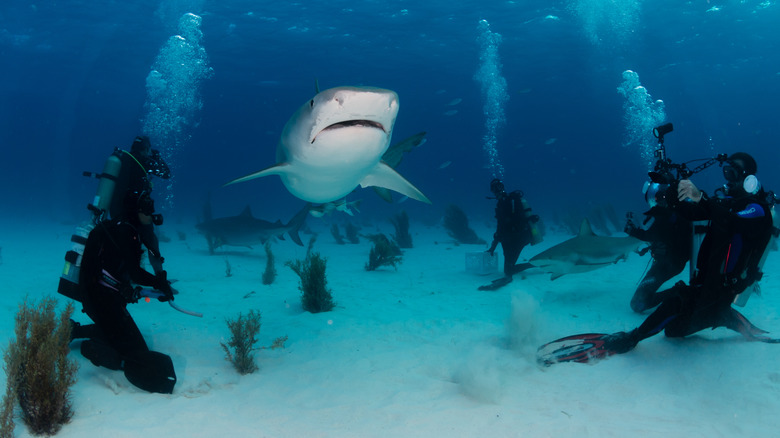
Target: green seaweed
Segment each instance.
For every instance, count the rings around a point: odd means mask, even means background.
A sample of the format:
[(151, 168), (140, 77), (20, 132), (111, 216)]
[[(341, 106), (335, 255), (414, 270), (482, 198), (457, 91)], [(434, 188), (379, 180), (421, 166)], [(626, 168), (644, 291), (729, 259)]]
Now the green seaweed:
[(329, 311), (333, 309), (335, 305), (330, 290), (328, 290), (326, 276), (325, 272), (327, 259), (323, 257), (318, 253), (312, 251), (313, 245), (316, 239), (316, 236), (310, 240), (305, 259), (285, 262), (300, 278), (300, 283), (299, 288), (302, 293), (301, 301), (303, 309), (312, 313), (317, 313)]
[(69, 303), (59, 317), (58, 322), (55, 312), (57, 301), (48, 296), (36, 305), (29, 305), (26, 299), (20, 306), (15, 318), (15, 340), (11, 341), (4, 355), (7, 380), (6, 393), (0, 409), (0, 437), (12, 437), (14, 428), (13, 413), (16, 401), (21, 409), (21, 417), (33, 435), (54, 435), (73, 417), (70, 389), (77, 379), (76, 375), (78, 367), (76, 362), (68, 359), (71, 330), (70, 318), (73, 313), (73, 306)]

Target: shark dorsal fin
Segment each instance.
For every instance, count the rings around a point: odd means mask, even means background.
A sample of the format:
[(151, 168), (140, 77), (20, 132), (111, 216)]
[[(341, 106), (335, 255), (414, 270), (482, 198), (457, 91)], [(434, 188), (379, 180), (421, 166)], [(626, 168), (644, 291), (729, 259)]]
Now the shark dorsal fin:
[(249, 205), (247, 205), (240, 215), (240, 216), (245, 217), (253, 217), (252, 214), (251, 209)]
[(593, 236), (595, 235), (589, 222), (586, 217), (586, 219), (583, 219), (578, 236), (582, 237), (583, 236)]

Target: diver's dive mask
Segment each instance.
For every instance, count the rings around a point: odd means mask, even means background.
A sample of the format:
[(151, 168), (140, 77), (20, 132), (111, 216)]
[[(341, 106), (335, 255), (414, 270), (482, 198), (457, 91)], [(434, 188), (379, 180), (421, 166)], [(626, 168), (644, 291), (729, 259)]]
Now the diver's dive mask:
[(759, 181), (755, 175), (750, 174), (737, 162), (730, 160), (723, 165), (723, 175), (727, 182), (727, 183), (724, 187), (727, 194), (729, 194), (729, 191), (739, 187), (747, 193), (750, 194), (756, 194), (760, 190), (761, 186)]

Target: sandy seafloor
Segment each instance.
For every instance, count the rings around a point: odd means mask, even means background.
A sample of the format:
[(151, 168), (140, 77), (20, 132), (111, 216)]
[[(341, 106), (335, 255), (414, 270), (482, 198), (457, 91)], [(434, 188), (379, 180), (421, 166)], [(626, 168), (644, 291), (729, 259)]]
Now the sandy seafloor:
[[(640, 344), (634, 351), (590, 365), (562, 364), (547, 368), (536, 365), (535, 352), (540, 344), (572, 333), (625, 331), (639, 324), (644, 317), (631, 312), (628, 302), (650, 259), (633, 255), (627, 261), (592, 272), (551, 279), (535, 269), (498, 292), (479, 292), (476, 288), (499, 275), (479, 276), (465, 272), (465, 254), (485, 247), (455, 244), (442, 228), (411, 223), (415, 247), (407, 250), (399, 268), (365, 272), (370, 242), (339, 246), (329, 234), (327, 223), (308, 220), (320, 234), (314, 249), (327, 257), (328, 285), (338, 306), (331, 313), (311, 314), (302, 310), (297, 276), (282, 262), (303, 257), (306, 251), (287, 240), (274, 243), (279, 275), (275, 284), (263, 286), (260, 279), (266, 261), (263, 249), (234, 248), (209, 256), (205, 240), (191, 225), (165, 224), (162, 232), (174, 239), (161, 245), (170, 277), (177, 280), (179, 306), (203, 312), (204, 318), (190, 317), (156, 301), (132, 305), (130, 310), (152, 349), (171, 355), (179, 378), (173, 395), (148, 394), (130, 385), (120, 372), (95, 367), (79, 354), (75, 341), (71, 355), (79, 364), (78, 381), (72, 389), (75, 415), (58, 437), (216, 436), (267, 437), (555, 437), (564, 436), (777, 437), (777, 414), (780, 409), (780, 345), (747, 342), (727, 329), (708, 330), (680, 341), (657, 336)], [(4, 218), (0, 272), (4, 285), (0, 324), (3, 339), (11, 339), (15, 312), (26, 295), (33, 299), (55, 294), (63, 306), (66, 299), (56, 294), (57, 280), (74, 226)], [(258, 372), (241, 377), (231, 366), (219, 344), (229, 336), (226, 320), (253, 309), (262, 311), (261, 345), (270, 345), (278, 336), (289, 336), (284, 349), (258, 351)], [(753, 297), (742, 311), (754, 323), (780, 337), (780, 284), (777, 253), (771, 253), (766, 264), (762, 297)], [(524, 249), (521, 261), (568, 237), (548, 234), (543, 243)], [(16, 437), (30, 434), (17, 417)], [(486, 225), (475, 228), (484, 239), (492, 235)], [(79, 307), (75, 319), (87, 322)], [(178, 230), (186, 233), (186, 240), (177, 239)], [(379, 230), (391, 234), (389, 222)], [(233, 275), (226, 278), (226, 259)]]

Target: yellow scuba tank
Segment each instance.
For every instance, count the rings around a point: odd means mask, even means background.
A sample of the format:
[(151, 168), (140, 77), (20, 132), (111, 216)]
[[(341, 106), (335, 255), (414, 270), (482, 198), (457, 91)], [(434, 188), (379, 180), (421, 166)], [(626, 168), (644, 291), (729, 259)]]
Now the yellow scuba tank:
[[(100, 180), (97, 191), (92, 203), (88, 205), (88, 209), (93, 213), (92, 219), (79, 226), (71, 237), (72, 247), (65, 255), (65, 263), (58, 287), (58, 292), (67, 297), (79, 301), (83, 301), (83, 292), (79, 282), (80, 268), (86, 242), (89, 234), (101, 217), (110, 207), (114, 190), (121, 166), (121, 161), (117, 156), (112, 154), (107, 160), (104, 166), (103, 173), (95, 176)], [(93, 176), (93, 173), (85, 172), (84, 176)]]
[(535, 245), (543, 241), (543, 237), (537, 225), (537, 220), (533, 217), (532, 210), (524, 196), (520, 193), (520, 200), (524, 215), (528, 223), (529, 228), (531, 232), (531, 245)]
[(106, 160), (103, 171), (99, 176), (99, 181), (97, 191), (93, 201), (92, 205), (98, 209), (104, 211), (108, 211), (110, 207), (114, 190), (116, 185), (116, 179), (118, 178), (121, 167), (121, 161), (117, 155), (113, 154)]

